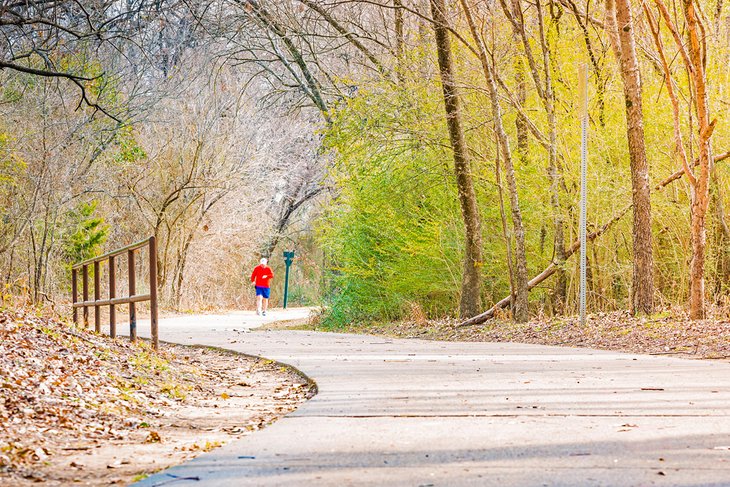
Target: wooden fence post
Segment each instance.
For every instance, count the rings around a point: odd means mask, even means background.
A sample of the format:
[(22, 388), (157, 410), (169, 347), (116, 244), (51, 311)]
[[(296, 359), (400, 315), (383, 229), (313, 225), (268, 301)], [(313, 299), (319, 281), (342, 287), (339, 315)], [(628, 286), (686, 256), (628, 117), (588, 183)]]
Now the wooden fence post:
[[(108, 266), (109, 264), (109, 295), (110, 301), (116, 297), (115, 268), (115, 256), (113, 255), (109, 257)], [(110, 334), (112, 338), (116, 338), (116, 310), (114, 304), (110, 304), (109, 312)]]
[(159, 345), (158, 326), (157, 279), (157, 250), (156, 239), (153, 235), (149, 240), (149, 268), (150, 275), (149, 279), (150, 285), (150, 310), (151, 332), (151, 339), (153, 348), (157, 350)]
[[(97, 260), (94, 263), (94, 301), (100, 301), (100, 264)], [(95, 332), (100, 333), (101, 331), (101, 319), (100, 312), (101, 308), (98, 304), (94, 306), (95, 318)]]
[[(75, 324), (79, 323), (79, 308), (83, 308), (82, 315), (84, 326), (89, 328), (89, 308), (93, 307), (95, 315), (95, 331), (100, 334), (102, 309), (109, 305), (109, 335), (115, 339), (117, 334), (116, 321), (116, 305), (129, 305), (130, 340), (134, 342), (137, 338), (137, 327), (136, 302), (150, 301), (151, 345), (156, 351), (159, 346), (159, 314), (157, 269), (158, 263), (156, 238), (153, 236), (99, 256), (75, 264), (71, 267), (72, 275), (72, 314)], [(136, 283), (136, 251), (148, 247), (149, 255), (149, 273), (150, 289), (149, 293), (138, 294)], [(128, 295), (119, 298), (116, 284), (118, 256), (127, 254), (128, 279)], [(109, 269), (108, 298), (102, 300), (102, 267), (107, 261)], [(93, 264), (94, 282), (93, 299), (90, 299), (89, 274)]]
[(72, 272), (72, 318), (74, 323), (78, 325), (78, 309), (74, 305), (78, 300), (78, 294), (77, 273), (77, 269), (73, 267)]
[(82, 297), (85, 304), (83, 305), (83, 320), (84, 328), (87, 329), (89, 325), (89, 312), (88, 307), (86, 303), (88, 300), (88, 265), (84, 265), (82, 268)]
[[(134, 249), (130, 249), (128, 252), (128, 270), (129, 292), (129, 296), (132, 297), (136, 295), (135, 257)], [(136, 304), (133, 302), (129, 302), (129, 316), (130, 336), (130, 340), (134, 342), (137, 338), (136, 321)]]

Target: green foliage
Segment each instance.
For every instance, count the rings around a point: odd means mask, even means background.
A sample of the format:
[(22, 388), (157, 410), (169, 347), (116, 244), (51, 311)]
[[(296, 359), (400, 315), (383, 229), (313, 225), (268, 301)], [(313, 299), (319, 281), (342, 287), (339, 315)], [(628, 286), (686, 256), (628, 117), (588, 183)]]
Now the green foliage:
[(13, 86), (6, 86), (2, 91), (2, 101), (5, 103), (15, 103), (21, 100), (24, 94)]
[(311, 295), (309, 291), (305, 286), (297, 285), (290, 285), (288, 292), (288, 303), (295, 304), (299, 306), (312, 306), (316, 304)]
[[(417, 302), (431, 315), (447, 313), (453, 308), (458, 291), (461, 244), (460, 216), (451, 174), (443, 163), (444, 151), (421, 144), (418, 136), (405, 136), (396, 143), (378, 143), (378, 137), (388, 138), (393, 125), (416, 128), (422, 110), (432, 108), (419, 103), (418, 94), (373, 91), (363, 92), (340, 108), (325, 143), (339, 156), (331, 174), (339, 192), (337, 204), (328, 211), (320, 226), (321, 241), (327, 255), (331, 256), (329, 287), (324, 300), (328, 310), (323, 319), (323, 325), (334, 327), (360, 320), (394, 319), (403, 316), (410, 302)], [(360, 136), (366, 131), (372, 138)]]
[(68, 265), (91, 258), (99, 254), (101, 247), (105, 242), (108, 236), (109, 228), (105, 223), (103, 218), (95, 215), (97, 203), (93, 201), (88, 203), (82, 203), (68, 214), (69, 226), (69, 230), (64, 239), (63, 248), (67, 263)]
[(19, 176), (26, 168), (26, 163), (21, 159), (16, 156), (13, 152), (12, 137), (6, 132), (0, 131), (0, 197), (3, 193), (7, 193), (17, 182)]
[(117, 131), (115, 141), (117, 148), (114, 157), (114, 161), (119, 164), (128, 164), (137, 162), (146, 158), (147, 154), (137, 141), (132, 126), (126, 126)]
[(13, 218), (12, 217), (11, 208), (15, 199), (15, 194), (19, 181), (27, 168), (25, 162), (13, 153), (12, 139), (8, 133), (0, 131), (0, 236), (0, 245), (2, 245), (3, 237), (12, 235)]
[[(415, 303), (430, 316), (455, 313), (462, 272), (463, 228), (453, 176), (453, 161), (446, 132), (440, 84), (420, 74), (429, 54), (415, 49), (405, 57), (412, 67), (398, 84), (382, 83), (360, 88), (355, 96), (339, 105), (325, 142), (337, 160), (331, 175), (339, 194), (322, 223), (321, 241), (332, 263), (323, 324), (337, 326), (361, 320), (401, 319)], [(509, 273), (495, 177), (496, 149), (489, 100), (484, 89), (462, 89), (466, 138), (471, 151), (472, 167), (482, 218), (483, 244), (483, 300), (485, 307), (509, 294)], [(607, 107), (600, 123), (591, 126), (591, 173), (589, 177), (589, 229), (594, 229), (612, 218), (630, 194), (628, 156), (625, 138), (615, 136), (625, 132), (620, 86), (609, 85), (603, 94)], [(552, 33), (556, 97), (561, 101), (558, 111), (558, 152), (564, 182), (560, 188), (560, 209), (563, 213), (566, 247), (577, 237), (577, 216), (580, 133), (575, 96), (577, 73), (576, 43), (582, 42), (582, 32), (569, 28)], [(547, 150), (530, 137), (527, 159), (517, 155), (516, 112), (504, 101), (504, 125), (509, 135), (526, 238), (529, 276), (537, 274), (552, 262), (554, 230), (547, 167)], [(622, 306), (630, 285), (630, 218), (625, 219), (592, 248), (590, 266), (593, 304), (613, 308)], [(467, 87), (484, 87), (483, 73), (473, 57), (457, 44), (455, 50), (460, 83)], [(515, 45), (495, 49), (502, 78), (513, 84), (515, 78), (513, 57), (519, 55)], [(547, 118), (535, 89), (528, 89), (524, 107), (542, 132), (546, 134)], [(551, 282), (531, 292), (531, 301), (550, 307)], [(502, 177), (508, 233), (512, 232), (509, 198), (504, 173)], [(568, 292), (574, 293), (575, 259), (563, 265), (571, 283)]]

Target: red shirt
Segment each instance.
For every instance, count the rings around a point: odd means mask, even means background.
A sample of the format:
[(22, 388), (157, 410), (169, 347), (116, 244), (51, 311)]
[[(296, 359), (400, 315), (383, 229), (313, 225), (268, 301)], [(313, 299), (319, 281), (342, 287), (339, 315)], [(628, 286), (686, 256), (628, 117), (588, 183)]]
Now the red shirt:
[(251, 282), (255, 282), (255, 286), (269, 288), (269, 281), (274, 277), (273, 272), (270, 267), (260, 264), (254, 268), (250, 278)]

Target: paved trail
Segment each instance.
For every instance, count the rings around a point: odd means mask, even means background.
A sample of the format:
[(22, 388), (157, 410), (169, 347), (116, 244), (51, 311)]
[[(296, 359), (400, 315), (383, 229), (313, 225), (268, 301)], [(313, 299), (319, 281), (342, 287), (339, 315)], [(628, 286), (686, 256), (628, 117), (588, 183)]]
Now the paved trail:
[(220, 316), (198, 316), (161, 320), (160, 339), (180, 343), (213, 345), (279, 360), (299, 368), (317, 382), (320, 394), (289, 415), (263, 430), (140, 482), (138, 486), (296, 486), (300, 485), (495, 486), (730, 486), (730, 364), (724, 363), (519, 344), (433, 342), (368, 336), (297, 331), (242, 331), (270, 320), (294, 317), (303, 311), (273, 312), (265, 320), (248, 313)]

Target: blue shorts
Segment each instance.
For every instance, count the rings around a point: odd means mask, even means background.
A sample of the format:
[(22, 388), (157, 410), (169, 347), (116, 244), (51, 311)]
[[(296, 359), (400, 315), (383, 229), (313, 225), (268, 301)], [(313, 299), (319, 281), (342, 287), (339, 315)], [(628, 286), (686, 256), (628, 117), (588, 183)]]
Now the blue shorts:
[(270, 288), (268, 287), (255, 286), (256, 294), (256, 296), (261, 296), (266, 299), (269, 299), (270, 295)]

